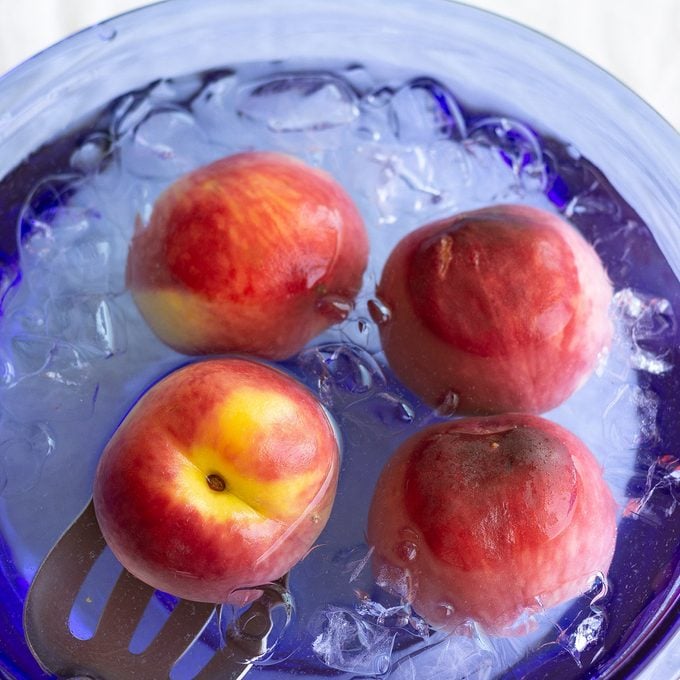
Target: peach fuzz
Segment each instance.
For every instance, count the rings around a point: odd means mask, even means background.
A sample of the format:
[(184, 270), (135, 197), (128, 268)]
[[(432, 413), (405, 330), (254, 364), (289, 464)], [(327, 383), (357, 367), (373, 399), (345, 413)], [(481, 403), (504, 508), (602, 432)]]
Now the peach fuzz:
[(214, 359), (180, 368), (152, 387), (135, 405), (106, 446), (97, 469), (94, 486), (95, 511), (105, 539), (116, 557), (133, 575), (153, 587), (191, 601), (242, 603), (253, 596), (241, 590), (273, 581), (286, 573), (307, 553), (327, 522), (334, 499), (339, 465), (339, 450), (335, 431), (323, 408), (306, 388), (276, 369), (245, 359)]
[(368, 521), (368, 540), (374, 549), (373, 564), (379, 584), (407, 600), (430, 625), (453, 632), (462, 622), (472, 619), (493, 635), (516, 635), (527, 631), (524, 618), (585, 592), (595, 574), (606, 574), (612, 559), (616, 536), (615, 503), (596, 461), (585, 445), (575, 436), (558, 425), (537, 416), (510, 414), (499, 416), (467, 418), (432, 426), (407, 440), (385, 466), (375, 490)]
[(362, 219), (347, 193), (330, 175), (285, 155), (269, 152), (246, 152), (224, 158), (196, 170), (179, 179), (158, 198), (147, 226), (138, 225), (131, 243), (126, 272), (127, 283), (141, 313), (158, 337), (176, 350), (187, 354), (244, 353), (277, 360), (292, 356), (311, 339), (347, 314), (361, 286), (368, 255), (368, 241)]
[(459, 214), (423, 227), (407, 235), (389, 255), (376, 293), (391, 313), (379, 330), (387, 360), (402, 382), (433, 407), (443, 405), (462, 414), (490, 414), (514, 411), (540, 413), (558, 406), (587, 380), (599, 357), (610, 345), (613, 327), (608, 311), (613, 291), (598, 255), (574, 227), (557, 215), (529, 206), (499, 205)]

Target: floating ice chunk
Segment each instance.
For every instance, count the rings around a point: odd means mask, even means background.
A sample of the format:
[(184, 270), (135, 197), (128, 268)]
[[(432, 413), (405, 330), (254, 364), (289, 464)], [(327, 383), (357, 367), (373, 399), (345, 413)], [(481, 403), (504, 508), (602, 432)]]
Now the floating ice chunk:
[(581, 656), (583, 652), (600, 643), (606, 630), (606, 616), (599, 608), (595, 607), (580, 614), (568, 628), (560, 632), (556, 642), (567, 651), (574, 659), (579, 668), (582, 667)]
[(33, 423), (22, 425), (4, 418), (0, 425), (0, 496), (7, 496), (18, 495), (28, 492), (37, 482), (43, 465), (48, 456), (53, 452), (55, 445), (54, 437), (46, 425)]
[(354, 121), (359, 114), (355, 95), (347, 83), (334, 75), (322, 73), (299, 73), (294, 75), (284, 75), (273, 77), (243, 86), (237, 94), (236, 109), (241, 116), (263, 124), (273, 132), (295, 132), (321, 130), (346, 125)]
[(183, 75), (185, 76), (161, 79), (150, 89), (150, 97), (154, 100), (160, 102), (168, 102), (183, 103), (195, 97), (203, 85), (203, 82), (200, 76), (196, 74)]
[(72, 168), (85, 174), (94, 174), (100, 170), (106, 158), (110, 156), (111, 149), (113, 142), (109, 134), (101, 132), (95, 132), (83, 141), (79, 147), (75, 149), (70, 158), (70, 164)]
[(141, 91), (128, 94), (120, 98), (113, 112), (111, 124), (111, 134), (114, 139), (118, 139), (130, 132), (146, 118), (150, 114), (153, 109), (154, 103), (145, 91)]
[(341, 75), (344, 81), (348, 83), (359, 96), (362, 97), (375, 89), (376, 83), (375, 77), (359, 63), (352, 64), (342, 71)]
[[(659, 396), (651, 390), (637, 385), (624, 384), (618, 388), (614, 398), (606, 407), (603, 416), (603, 426), (608, 440), (618, 447), (632, 449), (654, 443), (658, 440), (657, 414), (659, 405)], [(631, 412), (637, 413), (637, 419), (629, 417)]]
[(390, 103), (395, 91), (391, 88), (384, 87), (378, 90), (373, 90), (364, 94), (358, 102), (359, 114), (355, 127), (356, 135), (360, 138), (376, 142), (396, 142), (393, 131), (393, 127), (390, 123)]
[(510, 168), (514, 176), (519, 180), (522, 187), (529, 191), (544, 191), (547, 186), (548, 172), (543, 156), (543, 152), (539, 141), (535, 134), (524, 124), (518, 121), (502, 117), (487, 117), (478, 121), (470, 128), (468, 138), (464, 144), (474, 153), (475, 148), (480, 149), (486, 147), (497, 155), (500, 160)]
[(238, 124), (234, 111), (234, 100), (237, 79), (234, 72), (228, 71), (215, 77), (205, 85), (191, 103), (191, 110), (197, 123), (205, 132), (208, 138), (212, 141), (225, 144), (233, 141), (235, 130)]
[(416, 143), (421, 144), (443, 139), (463, 139), (466, 135), (466, 126), (464, 118), (453, 95), (446, 86), (431, 78), (421, 77), (413, 80), (395, 92), (389, 103), (389, 119), (395, 137), (405, 144)]
[(18, 267), (15, 262), (8, 260), (0, 254), (0, 316), (6, 307), (8, 299), (12, 290), (20, 281), (20, 275)]
[(670, 454), (662, 454), (649, 467), (646, 476), (644, 490), (640, 497), (629, 499), (624, 509), (623, 516), (641, 519), (659, 525), (658, 515), (669, 517), (674, 513), (680, 503), (680, 459)]
[(392, 393), (384, 392), (377, 395), (371, 405), (372, 412), (378, 420), (388, 427), (399, 429), (413, 422), (415, 416), (415, 412), (411, 404), (407, 401)]
[(114, 266), (116, 252), (114, 246), (109, 240), (101, 239), (81, 239), (70, 247), (62, 250), (55, 255), (46, 278), (50, 290), (55, 297), (62, 295), (75, 294), (105, 294), (122, 290), (122, 274), (123, 268)]
[[(53, 238), (52, 225), (57, 217), (61, 218), (69, 213), (66, 207), (71, 196), (77, 191), (81, 178), (76, 175), (65, 174), (46, 178), (38, 183), (27, 197), (20, 211), (19, 223), (20, 227), (20, 248), (23, 254), (39, 256), (49, 249)], [(71, 220), (74, 232), (83, 228), (82, 219)]]
[(102, 296), (66, 296), (53, 299), (48, 308), (46, 318), (46, 333), (52, 337), (61, 339), (74, 345), (86, 355), (106, 358), (125, 351), (127, 347), (127, 337), (124, 315), (114, 298)]
[(120, 143), (121, 160), (125, 168), (133, 175), (145, 178), (176, 178), (207, 161), (210, 155), (207, 138), (188, 110), (182, 108), (166, 105), (162, 108), (157, 108), (148, 113)]
[(370, 623), (351, 610), (333, 606), (329, 606), (319, 614), (319, 631), (312, 644), (313, 651), (329, 667), (341, 671), (360, 674), (364, 676), (378, 676), (386, 673), (389, 668), (394, 639), (394, 633), (387, 628)]
[[(418, 221), (422, 220), (421, 214), (434, 205), (441, 204), (442, 194), (438, 186), (439, 177), (428, 153), (420, 146), (409, 149), (401, 149), (392, 146), (372, 145), (363, 150), (364, 159), (360, 170), (367, 170), (374, 186), (374, 194), (371, 198), (377, 208), (380, 224), (398, 224), (402, 229), (407, 223), (405, 218), (418, 215)], [(454, 164), (448, 170), (455, 173)]]
[(10, 351), (13, 368), (13, 374), (16, 379), (39, 372), (45, 367), (49, 360), (50, 355), (54, 347), (54, 340), (43, 335), (24, 333), (18, 333), (11, 338), (10, 345)]
[(669, 301), (662, 297), (649, 295), (627, 288), (616, 292), (613, 299), (613, 307), (616, 318), (621, 322), (625, 334), (631, 345), (630, 361), (632, 368), (658, 375), (672, 370), (672, 349), (677, 326), (674, 312)]
[(419, 653), (417, 657), (407, 657), (398, 663), (390, 675), (390, 680), (491, 680), (503, 670), (493, 649), (481, 644), (478, 638), (471, 636), (454, 635), (443, 638), (438, 644), (433, 644), (427, 649)]
[(61, 422), (66, 421), (83, 421), (91, 416), (99, 387), (90, 366), (76, 349), (65, 343), (55, 342), (51, 347), (44, 365), (37, 371), (29, 373), (18, 379), (0, 394), (0, 404), (13, 418), (20, 422), (47, 421)]

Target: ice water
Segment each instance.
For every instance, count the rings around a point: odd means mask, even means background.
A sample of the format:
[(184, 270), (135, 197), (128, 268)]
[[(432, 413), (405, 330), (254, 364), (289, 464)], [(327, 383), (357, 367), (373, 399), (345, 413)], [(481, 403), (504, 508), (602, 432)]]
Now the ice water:
[[(362, 212), (371, 240), (370, 263), (352, 313), (281, 366), (309, 386), (334, 416), (342, 436), (343, 464), (334, 512), (315, 549), (291, 572), (292, 611), (277, 620), (268, 651), (251, 676), (438, 678), (490, 678), (513, 672), (519, 676), (547, 662), (574, 676), (629, 624), (620, 603), (638, 585), (627, 568), (625, 541), (643, 540), (670, 519), (679, 497), (680, 463), (658, 427), (677, 360), (679, 287), (647, 228), (597, 168), (566, 140), (555, 139), (498, 111), (481, 111), (426, 74), (414, 78), (387, 71), (379, 64), (329, 65), (321, 70), (285, 63), (253, 64), (157, 81), (120, 97), (62, 139), (44, 147), (0, 184), (0, 194), (8, 207), (0, 224), (4, 250), (0, 328), (0, 524), (6, 544), (5, 577), (21, 600), (45, 554), (89, 500), (96, 463), (107, 440), (141, 394), (164, 375), (191, 360), (161, 345), (143, 322), (124, 286), (125, 259), (136, 220), (147, 221), (157, 196), (170, 182), (196, 167), (235, 152), (265, 148), (291, 154), (331, 173), (346, 188)], [(440, 417), (397, 382), (382, 354), (376, 322), (387, 313), (373, 292), (389, 250), (411, 229), (459, 211), (506, 202), (526, 203), (561, 213), (580, 229), (602, 257), (616, 291), (611, 311), (618, 329), (614, 345), (586, 386), (548, 416), (578, 434), (598, 458), (620, 508), (620, 539), (610, 582), (597, 578), (592, 591), (572, 603), (536, 616), (534, 634), (509, 640), (489, 638), (471, 622), (449, 637), (432, 630), (404, 603), (384, 593), (374, 582), (364, 533), (368, 508), (379, 471), (401, 440)], [(82, 590), (69, 622), (78, 637), (90, 636), (121, 566), (106, 552)], [(224, 606), (174, 670), (174, 678), (191, 677), (222, 642), (235, 612)], [(168, 615), (175, 600), (159, 593), (147, 612), (130, 648), (141, 652)], [(667, 545), (654, 554), (662, 564), (673, 551)], [(665, 284), (650, 288), (648, 271)]]

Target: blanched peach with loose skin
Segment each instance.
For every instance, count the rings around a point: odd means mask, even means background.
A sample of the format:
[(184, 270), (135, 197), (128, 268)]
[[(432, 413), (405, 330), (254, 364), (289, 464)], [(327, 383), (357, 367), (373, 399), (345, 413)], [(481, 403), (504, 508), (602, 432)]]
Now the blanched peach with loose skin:
[(238, 590), (260, 585), (281, 577), (307, 553), (325, 525), (335, 498), (340, 452), (334, 430), (323, 408), (303, 386), (275, 369), (242, 358), (205, 361), (182, 368), (153, 386), (135, 405), (104, 450), (97, 469), (94, 488), (95, 510), (105, 539), (115, 555), (132, 574), (153, 587), (195, 601), (240, 603), (252, 596)]
[(418, 229), (403, 239), (389, 256), (376, 293), (390, 311), (390, 318), (380, 326), (381, 341), (388, 361), (400, 380), (432, 406), (447, 404), (462, 414), (490, 414), (514, 411), (541, 413), (559, 405), (589, 377), (600, 355), (611, 343), (612, 327), (609, 311), (612, 289), (597, 253), (569, 223), (554, 214), (528, 206), (500, 205), (460, 214)]
[(464, 620), (474, 619), (490, 633), (500, 635), (525, 632), (513, 627), (521, 616), (535, 613), (584, 593), (595, 574), (606, 574), (612, 558), (616, 536), (615, 503), (594, 457), (576, 436), (554, 423), (536, 416), (510, 414), (497, 416), (462, 419), (430, 427), (407, 440), (387, 463), (377, 485), (369, 514), (368, 539), (374, 549), (374, 568), (380, 584), (411, 602), (416, 612), (433, 626), (452, 631)]
[(153, 331), (168, 345), (186, 354), (244, 353), (277, 360), (291, 356), (323, 330), (347, 314), (361, 285), (369, 247), (362, 219), (348, 194), (331, 176), (289, 156), (267, 152), (248, 152), (226, 157), (180, 178), (158, 198), (148, 225), (137, 230), (132, 241), (127, 264), (127, 282), (138, 307)]

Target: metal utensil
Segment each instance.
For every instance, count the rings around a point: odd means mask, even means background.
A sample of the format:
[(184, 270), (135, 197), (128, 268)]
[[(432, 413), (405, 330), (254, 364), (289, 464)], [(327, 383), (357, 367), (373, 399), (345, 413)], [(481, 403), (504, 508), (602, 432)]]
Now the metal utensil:
[[(166, 680), (175, 663), (201, 634), (216, 611), (216, 605), (180, 600), (155, 638), (141, 654), (133, 654), (127, 649), (154, 590), (123, 569), (105, 606), (93, 636), (86, 641), (75, 637), (69, 627), (69, 616), (84, 581), (106, 546), (91, 501), (54, 546), (41, 565), (29, 590), (24, 609), (24, 630), (29, 647), (40, 664), (47, 672), (66, 678), (95, 678), (99, 680)], [(287, 575), (278, 581), (258, 588), (264, 592), (227, 630), (227, 644), (217, 651), (195, 678), (201, 680), (216, 678), (231, 680), (243, 678), (249, 671), (255, 660), (267, 651), (267, 640), (273, 626), (272, 609), (287, 603)]]

